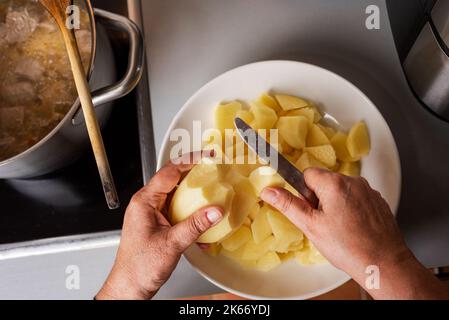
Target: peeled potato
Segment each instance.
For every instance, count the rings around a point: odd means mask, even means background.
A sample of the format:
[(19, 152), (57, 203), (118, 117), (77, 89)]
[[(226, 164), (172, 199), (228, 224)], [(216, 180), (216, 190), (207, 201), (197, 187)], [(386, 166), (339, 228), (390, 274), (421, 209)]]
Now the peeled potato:
[(278, 113), (282, 110), (280, 106), (276, 100), (271, 96), (270, 95), (265, 93), (264, 95), (263, 93), (259, 99), (260, 102), (274, 110), (277, 114)]
[(254, 115), (254, 119), (251, 125), (254, 129), (272, 129), (275, 125), (278, 119), (276, 112), (272, 109), (260, 103), (253, 103), (251, 109), (252, 114)]
[(305, 148), (304, 151), (308, 153), (316, 159), (322, 163), (328, 168), (332, 168), (335, 167), (337, 159), (336, 156), (335, 152), (332, 146), (330, 145), (323, 145), (325, 146), (309, 147)]
[[(198, 210), (206, 206), (215, 205), (223, 208), (225, 215), (221, 222), (204, 233), (197, 242), (202, 243), (211, 243), (218, 242), (230, 234), (237, 225), (231, 224), (229, 220), (234, 214), (231, 209), (235, 193), (231, 185), (225, 183), (215, 182), (208, 185), (202, 188), (189, 188), (184, 180), (174, 194), (169, 210), (169, 215), (170, 221), (174, 224), (178, 223), (186, 219)], [(236, 212), (237, 216), (240, 213)]]
[(306, 145), (306, 140), (309, 127), (309, 122), (306, 117), (300, 116), (295, 116), (291, 117), (280, 117), (277, 126), (279, 130), (279, 134), (285, 142), (286, 142), (292, 147), (296, 149), (303, 149)]
[(260, 271), (267, 272), (279, 266), (282, 262), (280, 258), (276, 252), (270, 251), (263, 255), (257, 262), (256, 268)]
[(238, 111), (242, 110), (242, 105), (238, 102), (233, 102), (223, 105), (219, 105), (215, 110), (215, 124), (216, 128), (223, 132), (227, 129), (234, 129), (234, 120), (236, 116)]
[(260, 195), (263, 190), (267, 187), (282, 187), (286, 184), (284, 180), (273, 168), (265, 166), (257, 169), (249, 175), (249, 179), (252, 184), (256, 194)]
[(188, 188), (199, 188), (205, 186), (214, 181), (220, 180), (224, 170), (220, 170), (222, 165), (216, 164), (207, 164), (205, 165), (199, 165), (194, 167), (190, 172), (188, 176), (185, 180)]
[(265, 207), (263, 207), (255, 218), (251, 226), (252, 235), (253, 239), (256, 244), (260, 244), (261, 243), (270, 236), (272, 235), (272, 232), (270, 224), (269, 224), (267, 215), (267, 211)]
[(230, 236), (228, 238), (221, 242), (221, 244), (224, 249), (228, 251), (234, 251), (238, 249), (248, 242), (251, 238), (251, 233), (250, 229), (246, 226), (242, 226)]
[(370, 139), (367, 126), (366, 126), (365, 122), (360, 122), (353, 126), (348, 136), (347, 141), (347, 147), (350, 155), (354, 158), (358, 158), (369, 154), (371, 146)]
[(308, 101), (305, 100), (301, 98), (288, 95), (276, 95), (275, 97), (278, 102), (283, 110), (287, 111), (304, 108), (308, 106), (309, 105)]
[(306, 143), (308, 147), (312, 147), (326, 145), (330, 144), (330, 142), (328, 138), (321, 128), (317, 125), (313, 124), (310, 129), (307, 138), (307, 143)]
[(343, 162), (340, 166), (339, 170), (338, 172), (344, 175), (349, 176), (355, 177), (360, 176), (360, 173), (361, 169), (360, 162)]

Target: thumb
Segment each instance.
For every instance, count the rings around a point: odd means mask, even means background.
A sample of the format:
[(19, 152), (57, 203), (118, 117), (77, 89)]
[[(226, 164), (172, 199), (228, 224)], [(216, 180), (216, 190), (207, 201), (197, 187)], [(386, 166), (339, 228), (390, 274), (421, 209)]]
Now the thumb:
[(207, 207), (199, 210), (188, 218), (174, 226), (170, 229), (169, 236), (171, 242), (180, 252), (184, 252), (188, 248), (204, 233), (209, 229), (219, 223), (223, 217), (222, 209), (218, 207)]
[(313, 214), (314, 210), (307, 201), (294, 196), (293, 194), (286, 190), (282, 188), (265, 188), (261, 195), (262, 200), (278, 210), (282, 213), (296, 226), (302, 230), (307, 229), (306, 226), (308, 220), (311, 216)]

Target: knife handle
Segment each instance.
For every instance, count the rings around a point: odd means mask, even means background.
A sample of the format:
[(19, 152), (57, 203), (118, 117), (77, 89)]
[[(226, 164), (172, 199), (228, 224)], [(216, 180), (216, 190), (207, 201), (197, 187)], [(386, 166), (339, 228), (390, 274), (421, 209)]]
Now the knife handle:
[(296, 170), (291, 172), (290, 183), (309, 203), (314, 209), (318, 209), (319, 205), (319, 200), (315, 194), (305, 183), (303, 174), (300, 171)]

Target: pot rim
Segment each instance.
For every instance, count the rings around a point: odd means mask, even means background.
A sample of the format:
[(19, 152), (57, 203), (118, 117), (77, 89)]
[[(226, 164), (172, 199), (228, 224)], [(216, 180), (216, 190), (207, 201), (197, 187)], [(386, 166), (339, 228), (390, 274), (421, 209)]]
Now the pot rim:
[[(72, 118), (75, 114), (79, 108), (79, 97), (77, 97), (75, 101), (64, 117), (48, 134), (35, 144), (29, 148), (18, 154), (12, 157), (2, 161), (0, 161), (0, 167), (6, 166), (10, 163), (20, 159), (26, 156), (30, 153), (39, 148), (49, 140), (65, 125), (67, 121), (71, 121)], [(87, 75), (88, 81), (90, 80), (94, 69), (94, 62), (96, 57), (97, 49), (97, 31), (96, 27), (94, 11), (90, 0), (77, 0), (79, 1), (83, 1), (85, 5), (85, 9), (88, 13), (89, 17), (91, 36), (91, 54), (88, 71)]]

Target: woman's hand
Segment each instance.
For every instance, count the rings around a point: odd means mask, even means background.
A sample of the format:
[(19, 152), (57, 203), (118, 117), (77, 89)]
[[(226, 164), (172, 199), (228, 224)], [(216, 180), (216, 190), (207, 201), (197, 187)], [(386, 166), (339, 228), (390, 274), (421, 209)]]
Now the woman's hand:
[[(163, 213), (165, 207), (168, 194), (172, 192), (179, 182), (183, 174), (187, 173), (193, 166), (192, 164), (183, 164), (175, 165), (170, 163), (158, 172), (145, 188), (139, 191), (132, 199), (126, 211), (120, 245), (114, 266), (108, 278), (96, 299), (151, 299), (168, 279), (178, 263), (182, 253), (198, 239), (200, 235), (219, 222), (223, 217), (222, 209), (217, 207), (210, 207), (199, 210), (188, 219), (172, 227)], [(190, 155), (188, 161), (180, 161), (184, 163), (192, 163)]]
[[(266, 188), (262, 194), (262, 199), (282, 212), (298, 227), (299, 227), (324, 256), (335, 266), (349, 274), (375, 298), (383, 299), (398, 298), (449, 298), (441, 283), (434, 278), (416, 259), (406, 245), (388, 205), (379, 192), (373, 190), (365, 179), (347, 177), (324, 170), (310, 169), (305, 172), (306, 184), (314, 191), (320, 201), (320, 210), (315, 210), (304, 200), (296, 197), (284, 189)], [(368, 266), (379, 267), (380, 289), (367, 288), (365, 282), (368, 276), (366, 272)]]

